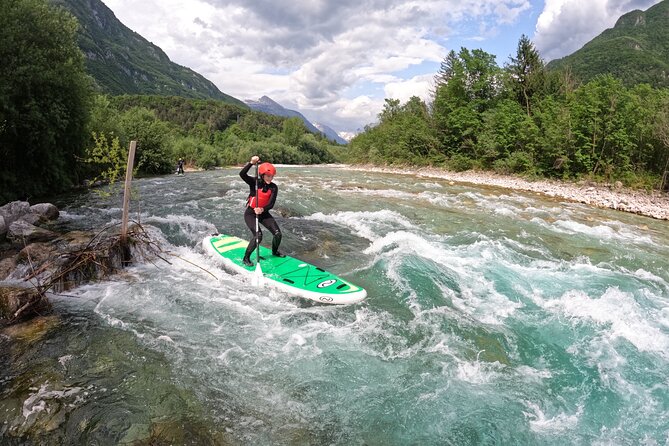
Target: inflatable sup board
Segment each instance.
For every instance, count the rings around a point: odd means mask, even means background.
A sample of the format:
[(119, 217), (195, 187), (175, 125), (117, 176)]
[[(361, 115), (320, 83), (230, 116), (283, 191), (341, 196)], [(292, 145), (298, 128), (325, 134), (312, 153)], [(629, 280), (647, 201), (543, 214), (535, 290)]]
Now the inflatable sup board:
[[(260, 251), (261, 258), (260, 263), (265, 283), (289, 294), (328, 304), (351, 304), (360, 302), (368, 295), (364, 289), (320, 268), (292, 257), (288, 256), (282, 258), (273, 256), (269, 248), (261, 246)], [(242, 259), (249, 242), (233, 236), (223, 235), (215, 235), (204, 238), (203, 247), (206, 252), (219, 259), (232, 270), (252, 277), (255, 271), (255, 252), (253, 256), (254, 266), (250, 267), (243, 264)]]

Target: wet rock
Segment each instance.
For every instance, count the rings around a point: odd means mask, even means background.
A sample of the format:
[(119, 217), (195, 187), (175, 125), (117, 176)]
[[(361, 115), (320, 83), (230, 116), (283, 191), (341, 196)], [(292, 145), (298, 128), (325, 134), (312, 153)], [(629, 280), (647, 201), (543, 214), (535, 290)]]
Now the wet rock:
[(58, 235), (51, 231), (40, 228), (23, 220), (17, 220), (10, 224), (7, 237), (13, 244), (20, 246), (35, 242), (53, 240)]
[(34, 205), (30, 207), (31, 212), (38, 215), (42, 217), (46, 220), (55, 220), (59, 218), (59, 212), (58, 208), (54, 205), (50, 203), (40, 203)]
[(0, 216), (4, 217), (5, 223), (8, 227), (14, 222), (20, 219), (21, 217), (30, 212), (30, 205), (28, 202), (20, 201), (14, 201), (0, 207)]
[[(0, 241), (6, 238), (10, 238), (10, 231), (12, 224), (19, 221), (23, 221), (33, 226), (51, 220), (59, 218), (59, 211), (55, 205), (48, 203), (41, 203), (31, 206), (28, 202), (20, 201), (15, 201), (0, 207)], [(22, 225), (23, 229), (28, 226)]]
[(45, 262), (53, 255), (54, 249), (49, 243), (37, 242), (27, 246), (20, 251), (16, 258), (16, 262), (26, 263), (30, 263), (33, 267), (37, 267)]
[(279, 207), (275, 208), (275, 210), (281, 217), (286, 218), (295, 218), (304, 217), (301, 213), (296, 210), (284, 207)]
[(44, 220), (40, 215), (32, 212), (29, 212), (21, 217), (20, 220), (28, 223), (34, 225), (36, 225)]
[(221, 433), (213, 432), (200, 422), (192, 420), (174, 419), (167, 418), (154, 421), (150, 426), (141, 426), (149, 429), (149, 435), (142, 439), (131, 441), (128, 439), (123, 439), (120, 444), (131, 444), (135, 446), (166, 445), (179, 444), (183, 445), (187, 444), (200, 445), (224, 445), (231, 444)]
[(83, 249), (90, 245), (94, 234), (90, 232), (78, 231), (71, 231), (61, 235), (52, 242), (53, 246), (60, 251), (67, 252), (72, 252)]
[(21, 343), (25, 345), (41, 341), (50, 331), (59, 326), (61, 321), (59, 317), (54, 315), (48, 316), (39, 316), (34, 318), (29, 321), (22, 322), (2, 329), (0, 333), (10, 339), (14, 345)]
[(11, 273), (16, 267), (17, 263), (17, 256), (12, 256), (4, 259), (0, 260), (0, 280), (5, 280)]
[(47, 303), (35, 288), (23, 288), (15, 286), (0, 286), (0, 326), (8, 323), (13, 319), (15, 314), (27, 304), (32, 302), (36, 304), (32, 307), (33, 311), (43, 311)]

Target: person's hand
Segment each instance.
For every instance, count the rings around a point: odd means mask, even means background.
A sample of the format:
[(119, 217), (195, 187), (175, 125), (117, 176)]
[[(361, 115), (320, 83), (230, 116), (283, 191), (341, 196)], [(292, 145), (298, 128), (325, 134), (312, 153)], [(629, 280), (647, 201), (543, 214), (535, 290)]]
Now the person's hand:
[(260, 159), (258, 156), (254, 156), (252, 157), (250, 162), (254, 165), (258, 163)]
[(259, 215), (263, 213), (264, 212), (264, 208), (260, 207), (256, 207), (258, 208), (255, 208), (255, 213)]

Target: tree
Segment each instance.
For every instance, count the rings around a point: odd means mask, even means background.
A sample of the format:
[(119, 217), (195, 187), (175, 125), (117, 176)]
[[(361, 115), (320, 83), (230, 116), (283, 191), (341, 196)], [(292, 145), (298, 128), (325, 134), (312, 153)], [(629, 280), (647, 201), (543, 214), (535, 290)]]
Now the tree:
[(159, 121), (153, 112), (145, 108), (135, 107), (125, 112), (121, 117), (120, 122), (127, 139), (137, 141), (136, 166), (138, 172), (148, 174), (163, 174), (171, 172), (173, 168), (172, 158), (167, 146), (170, 128), (164, 121)]
[(628, 121), (625, 113), (629, 108), (630, 96), (628, 91), (621, 82), (610, 75), (603, 75), (595, 78), (575, 91), (570, 103), (574, 119), (574, 133), (577, 151), (575, 155), (576, 166), (580, 166), (580, 172), (595, 175), (603, 174), (608, 178), (614, 169), (627, 170), (630, 166), (630, 153), (636, 152), (636, 141), (633, 128), (636, 120)]
[(542, 91), (545, 82), (544, 63), (534, 46), (527, 36), (523, 34), (518, 42), (516, 58), (511, 57), (511, 63), (506, 66), (506, 71), (508, 75), (511, 90), (514, 94), (516, 99), (526, 110), (528, 116), (530, 116), (534, 96)]
[(300, 118), (296, 117), (292, 117), (287, 119), (283, 123), (283, 134), (286, 144), (293, 146), (297, 146), (300, 141), (301, 136), (307, 132), (306, 128), (303, 122)]
[(461, 153), (468, 155), (472, 154), (482, 122), (483, 113), (494, 107), (502, 92), (501, 71), (495, 61), (495, 56), (479, 49), (471, 51), (463, 47), (457, 56), (452, 50), (442, 64), (442, 69), (435, 79), (437, 83), (432, 110), (434, 125), (441, 143), (443, 150), (446, 154)]
[(76, 41), (77, 21), (62, 9), (50, 6), (43, 0), (1, 0), (0, 5), (0, 100), (0, 158), (3, 164), (3, 171), (0, 177), (0, 202), (61, 191), (78, 182), (77, 160), (84, 157), (84, 147), (88, 137), (85, 130), (92, 88), (90, 79), (85, 72), (83, 58)]
[(660, 143), (657, 152), (655, 165), (660, 177), (660, 190), (669, 190), (669, 94), (664, 94), (659, 105), (655, 124), (654, 125), (654, 131)]

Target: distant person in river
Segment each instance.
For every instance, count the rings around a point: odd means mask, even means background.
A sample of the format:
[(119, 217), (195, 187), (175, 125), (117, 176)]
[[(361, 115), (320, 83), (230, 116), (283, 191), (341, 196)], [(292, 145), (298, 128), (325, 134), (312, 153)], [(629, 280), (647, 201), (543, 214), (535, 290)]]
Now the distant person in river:
[[(256, 214), (260, 223), (273, 234), (272, 247), (272, 255), (279, 257), (286, 257), (279, 250), (282, 234), (274, 218), (269, 212), (274, 206), (278, 193), (278, 186), (272, 182), (277, 170), (271, 163), (265, 162), (258, 166), (258, 179), (248, 175), (249, 170), (260, 161), (258, 156), (253, 156), (240, 172), (240, 176), (249, 186), (249, 195), (247, 199), (247, 205), (244, 216), (245, 222), (252, 234), (250, 241), (243, 258), (243, 263), (248, 266), (254, 266), (250, 256), (256, 250)], [(259, 244), (262, 239), (262, 231), (258, 229), (257, 239)]]
[(177, 165), (177, 174), (184, 174), (184, 160), (181, 158), (179, 158)]

